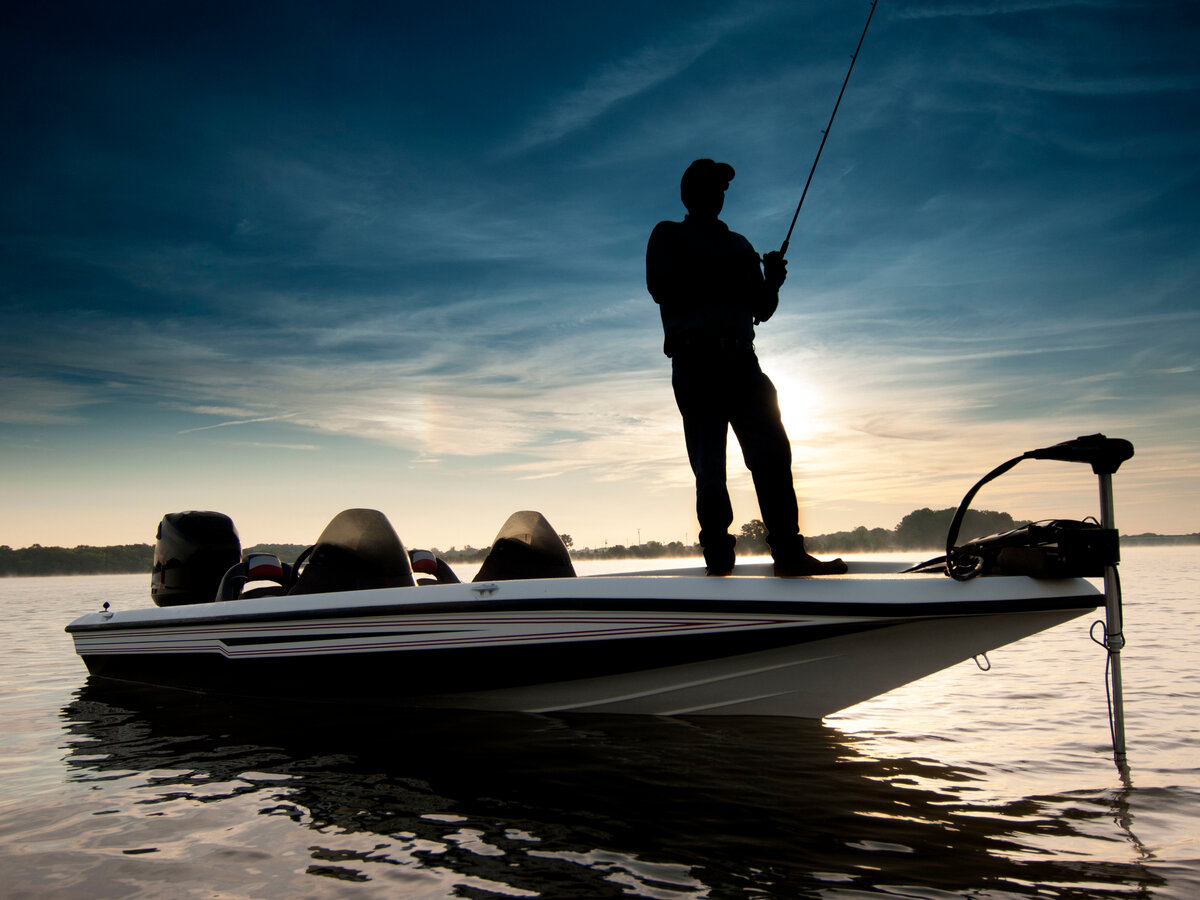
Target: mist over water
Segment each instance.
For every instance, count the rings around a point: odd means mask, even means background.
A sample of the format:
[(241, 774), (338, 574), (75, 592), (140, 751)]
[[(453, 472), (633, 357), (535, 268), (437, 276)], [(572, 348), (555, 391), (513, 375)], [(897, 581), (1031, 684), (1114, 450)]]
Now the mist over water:
[(1200, 894), (1200, 682), (1194, 661), (1200, 550), (1133, 548), (1124, 552), (1126, 716), (1131, 774), (1125, 782), (1112, 764), (1102, 649), (1089, 640), (1087, 617), (990, 654), (991, 671), (966, 663), (818, 722), (432, 712), (373, 715), (369, 710), (242, 703), (148, 690), (114, 690), (88, 678), (62, 626), (106, 601), (120, 607), (149, 605), (148, 576), (0, 580), (7, 652), (0, 663), (0, 703), (6, 725), (0, 745), (0, 863), (7, 896), (106, 897), (162, 896), (613, 897), (1192, 897)]

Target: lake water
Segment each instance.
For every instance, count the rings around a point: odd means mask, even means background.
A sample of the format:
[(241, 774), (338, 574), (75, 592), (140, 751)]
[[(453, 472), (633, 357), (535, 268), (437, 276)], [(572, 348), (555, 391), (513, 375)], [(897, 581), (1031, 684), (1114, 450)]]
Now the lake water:
[(971, 661), (821, 721), (676, 719), (425, 712), (382, 717), (240, 704), (145, 691), (116, 693), (90, 681), (62, 627), (106, 601), (118, 607), (149, 605), (148, 575), (0, 580), (4, 643), (0, 666), (0, 896), (19, 897), (787, 898), (791, 897), (1200, 898), (1200, 549), (1131, 548), (1122, 563), (1128, 645), (1123, 655), (1130, 775), (1123, 780), (1112, 761), (1104, 682), (1105, 654), (1088, 636), (1089, 616), (992, 653), (987, 673)]

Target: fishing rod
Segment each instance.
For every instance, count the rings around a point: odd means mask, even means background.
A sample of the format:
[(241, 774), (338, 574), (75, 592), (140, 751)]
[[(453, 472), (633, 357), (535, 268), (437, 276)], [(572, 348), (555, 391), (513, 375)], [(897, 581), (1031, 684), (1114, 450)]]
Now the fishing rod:
[(781, 257), (785, 257), (793, 230), (826, 141), (855, 63), (877, 4), (878, 0), (872, 0), (870, 12), (844, 80), (818, 150), (807, 179), (799, 202), (784, 241), (779, 251)]

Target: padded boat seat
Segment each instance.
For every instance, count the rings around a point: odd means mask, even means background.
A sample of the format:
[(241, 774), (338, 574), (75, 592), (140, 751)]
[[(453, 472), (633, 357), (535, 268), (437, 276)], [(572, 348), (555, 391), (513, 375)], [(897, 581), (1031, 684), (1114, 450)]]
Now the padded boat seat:
[(415, 584), (409, 556), (397, 534), (383, 513), (373, 509), (348, 509), (335, 516), (319, 536), (295, 585), (289, 590), (288, 594), (305, 594), (411, 586)]
[(526, 579), (575, 577), (575, 571), (565, 544), (541, 513), (527, 510), (513, 513), (501, 528), (474, 582)]

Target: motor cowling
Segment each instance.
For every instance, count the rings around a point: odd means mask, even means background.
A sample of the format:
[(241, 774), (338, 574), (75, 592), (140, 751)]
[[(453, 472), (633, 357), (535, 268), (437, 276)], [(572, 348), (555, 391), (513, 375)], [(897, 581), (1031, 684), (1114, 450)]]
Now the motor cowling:
[(240, 539), (232, 520), (225, 514), (209, 511), (186, 511), (166, 514), (157, 529), (151, 585), (152, 600), (159, 607), (214, 602), (222, 579), (226, 572), (241, 561)]

